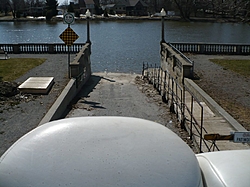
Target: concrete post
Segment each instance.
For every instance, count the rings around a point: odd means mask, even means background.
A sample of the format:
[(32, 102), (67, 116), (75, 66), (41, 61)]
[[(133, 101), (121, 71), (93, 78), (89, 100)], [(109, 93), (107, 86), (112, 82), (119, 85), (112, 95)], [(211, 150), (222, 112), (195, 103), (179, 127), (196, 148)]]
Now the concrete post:
[(16, 54), (20, 54), (20, 48), (19, 44), (13, 44), (13, 53)]
[(48, 48), (49, 51), (47, 52), (51, 54), (57, 53), (55, 51), (54, 44), (48, 44), (49, 45)]

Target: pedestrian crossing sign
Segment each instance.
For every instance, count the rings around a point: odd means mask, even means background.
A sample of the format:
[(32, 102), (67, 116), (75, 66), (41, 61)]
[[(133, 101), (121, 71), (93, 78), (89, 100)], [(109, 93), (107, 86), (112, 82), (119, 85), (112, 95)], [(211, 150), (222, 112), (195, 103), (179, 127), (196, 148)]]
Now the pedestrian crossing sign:
[(68, 28), (63, 31), (63, 32), (59, 37), (64, 41), (66, 45), (70, 46), (74, 44), (73, 43), (80, 37), (69, 27)]

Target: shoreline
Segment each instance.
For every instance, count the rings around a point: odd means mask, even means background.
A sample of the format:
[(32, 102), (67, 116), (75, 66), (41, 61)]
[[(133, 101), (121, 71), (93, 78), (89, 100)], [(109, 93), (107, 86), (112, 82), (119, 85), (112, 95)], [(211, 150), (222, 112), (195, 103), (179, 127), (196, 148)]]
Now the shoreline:
[[(237, 23), (250, 24), (249, 20), (244, 22), (238, 19), (228, 18), (227, 19), (223, 18), (207, 18), (191, 17), (189, 21), (186, 21), (182, 19), (178, 16), (173, 16), (169, 17), (165, 17), (164, 20), (167, 21), (171, 21), (190, 22), (205, 22), (224, 23)], [(141, 16), (133, 16), (113, 17), (108, 17), (96, 16), (89, 19), (92, 21), (161, 21), (161, 17)], [(25, 22), (29, 21), (40, 22), (51, 22), (49, 23), (63, 21), (63, 18), (57, 18), (55, 17), (51, 19), (53, 20), (47, 21), (45, 20), (47, 19), (35, 18), (18, 18), (14, 19), (10, 16), (6, 16), (4, 17), (0, 17), (0, 22)], [(76, 18), (75, 21), (76, 22), (86, 21), (86, 18)]]

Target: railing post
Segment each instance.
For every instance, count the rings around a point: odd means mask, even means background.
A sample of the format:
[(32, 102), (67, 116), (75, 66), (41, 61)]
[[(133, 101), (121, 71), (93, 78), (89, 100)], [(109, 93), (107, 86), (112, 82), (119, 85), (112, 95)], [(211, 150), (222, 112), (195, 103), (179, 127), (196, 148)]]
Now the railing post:
[(143, 63), (142, 76), (144, 79), (144, 73), (145, 65), (143, 61)]
[(238, 45), (236, 47), (236, 54), (241, 55), (242, 55), (242, 46)]
[(181, 95), (182, 95), (181, 98), (182, 101), (181, 102), (182, 109), (181, 110), (182, 114), (181, 119), (181, 124), (180, 124), (182, 129), (185, 129), (185, 85), (183, 85), (183, 89)]
[(16, 54), (20, 54), (20, 45), (18, 44), (13, 44), (13, 53)]
[(194, 139), (193, 138), (193, 134), (192, 130), (193, 132), (192, 126), (193, 128), (193, 105), (194, 99), (192, 95), (191, 97), (191, 107), (190, 111), (191, 109), (190, 114), (191, 119), (190, 122), (190, 140)]
[(167, 71), (164, 71), (165, 75), (164, 73), (164, 79), (163, 90), (162, 101), (165, 103), (167, 103), (166, 94), (166, 80), (167, 76), (166, 78), (167, 74)]
[(178, 117), (179, 112), (178, 111), (179, 101), (178, 90), (178, 86), (176, 82), (175, 83), (175, 93), (176, 107), (176, 114), (177, 120), (179, 116)]
[(172, 82), (171, 85), (172, 83), (171, 87), (172, 85), (171, 94), (171, 101), (170, 108), (170, 112), (174, 113), (174, 81), (173, 77), (171, 78)]
[(203, 54), (205, 53), (205, 49), (204, 44), (200, 44), (199, 46), (199, 50), (198, 53)]
[(160, 67), (158, 67), (158, 78), (157, 82), (158, 80), (157, 87), (159, 94), (160, 92)]
[(48, 53), (50, 54), (54, 54), (55, 52), (55, 45), (53, 44), (48, 44)]
[(156, 63), (153, 69), (153, 85), (155, 89), (156, 87), (156, 76), (157, 76)]
[(202, 143), (203, 137), (202, 137), (203, 135), (202, 130), (203, 132), (203, 106), (201, 109), (201, 123), (200, 121), (201, 125), (200, 140), (200, 154), (202, 151)]
[(149, 66), (147, 62), (147, 78), (149, 78)]

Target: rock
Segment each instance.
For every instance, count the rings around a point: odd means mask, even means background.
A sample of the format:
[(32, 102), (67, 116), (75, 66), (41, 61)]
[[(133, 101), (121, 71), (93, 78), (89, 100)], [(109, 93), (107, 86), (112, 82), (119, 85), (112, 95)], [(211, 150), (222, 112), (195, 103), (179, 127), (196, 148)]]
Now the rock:
[(18, 86), (18, 84), (14, 82), (0, 81), (0, 98), (6, 97), (10, 97), (14, 96), (19, 93)]

